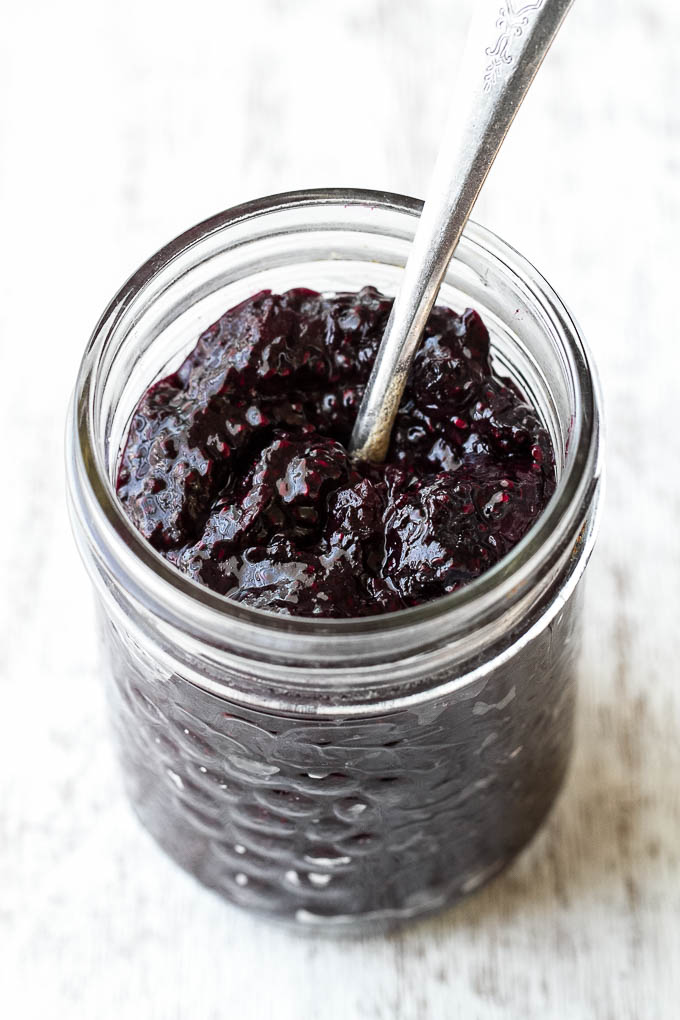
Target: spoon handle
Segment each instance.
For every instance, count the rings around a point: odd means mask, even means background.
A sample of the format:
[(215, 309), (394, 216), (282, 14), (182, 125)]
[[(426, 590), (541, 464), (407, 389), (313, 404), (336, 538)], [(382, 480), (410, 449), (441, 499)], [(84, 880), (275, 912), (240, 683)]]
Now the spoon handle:
[(474, 204), (508, 130), (573, 0), (475, 0), (476, 9), (457, 80), (454, 105), (444, 136), (425, 203), (405, 270), (362, 402), (349, 446), (355, 459), (376, 462), (384, 461), (396, 416), (412, 362), (444, 276)]

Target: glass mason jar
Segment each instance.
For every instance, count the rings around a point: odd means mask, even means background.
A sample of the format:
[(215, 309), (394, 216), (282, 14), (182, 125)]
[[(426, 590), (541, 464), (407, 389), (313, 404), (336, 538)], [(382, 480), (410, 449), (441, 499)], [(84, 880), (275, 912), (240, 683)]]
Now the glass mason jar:
[(132, 527), (113, 491), (120, 447), (136, 402), (153, 381), (174, 371), (203, 330), (227, 309), (259, 290), (302, 286), (322, 291), (357, 290), (370, 283), (389, 295), (396, 293), (422, 203), (398, 195), (352, 190), (293, 192), (230, 209), (187, 232), (150, 259), (119, 291), (100, 320), (85, 353), (75, 391), (67, 442), (69, 502), (78, 546), (94, 584), (113, 723), (127, 789), (142, 824), (177, 862), (231, 902), (300, 927), (347, 930), (381, 927), (441, 908), (482, 885), (508, 863), (536, 832), (558, 793), (570, 757), (582, 574), (593, 546), (600, 490), (599, 397), (593, 369), (577, 326), (555, 292), (521, 256), (485, 229), (470, 224), (447, 273), (438, 301), (454, 308), (476, 307), (489, 328), (497, 371), (513, 380), (541, 414), (556, 449), (558, 489), (539, 520), (509, 556), (464, 589), (428, 604), (380, 617), (334, 620), (292, 618), (249, 608), (196, 585), (159, 556)]

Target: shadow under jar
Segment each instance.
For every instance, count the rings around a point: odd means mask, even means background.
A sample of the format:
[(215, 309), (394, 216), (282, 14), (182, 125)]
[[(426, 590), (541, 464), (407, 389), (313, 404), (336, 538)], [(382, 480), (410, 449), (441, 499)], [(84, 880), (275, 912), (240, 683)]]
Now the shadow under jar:
[(286, 617), (242, 606), (193, 583), (159, 556), (133, 528), (114, 494), (117, 461), (130, 417), (142, 393), (180, 363), (202, 330), (226, 310), (264, 287), (279, 292), (298, 285), (321, 291), (355, 291), (370, 283), (388, 295), (396, 293), (422, 204), (399, 195), (333, 189), (274, 196), (227, 211), (187, 232), (145, 263), (113, 299), (94, 332), (79, 373), (68, 433), (68, 490), (75, 535), (95, 588), (111, 712), (127, 788), (138, 817), (163, 848), (188, 871), (234, 903), (299, 927), (339, 930), (378, 928), (440, 909), (480, 886), (507, 864), (537, 830), (557, 795), (571, 754), (582, 575), (594, 542), (600, 487), (599, 397), (591, 363), (575, 323), (555, 293), (527, 262), (490, 232), (470, 224), (449, 269), (438, 301), (455, 309), (476, 308), (490, 331), (496, 371), (513, 380), (539, 413), (553, 441), (559, 485), (547, 508), (518, 546), (489, 572), (450, 596), (402, 612), (353, 620), (324, 620)]

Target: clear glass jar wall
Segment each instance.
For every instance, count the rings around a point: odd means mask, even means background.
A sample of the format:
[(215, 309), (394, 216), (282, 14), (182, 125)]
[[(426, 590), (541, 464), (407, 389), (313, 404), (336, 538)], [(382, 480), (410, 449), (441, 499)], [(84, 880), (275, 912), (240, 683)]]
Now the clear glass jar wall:
[(571, 744), (581, 579), (594, 539), (600, 484), (599, 398), (587, 354), (569, 313), (538, 273), (505, 244), (480, 227), (470, 227), (450, 267), (439, 300), (457, 309), (476, 307), (491, 331), (495, 363), (537, 406), (554, 441), (559, 478), (558, 491), (540, 520), (507, 558), (464, 590), (430, 604), (382, 617), (331, 621), (292, 619), (249, 609), (197, 586), (174, 570), (134, 531), (117, 502), (113, 486), (120, 443), (137, 400), (153, 380), (171, 372), (205, 328), (229, 307), (260, 289), (356, 290), (367, 284), (395, 293), (420, 209), (416, 200), (370, 192), (326, 191), (277, 196), (228, 211), (186, 233), (154, 257), (117, 294), (92, 335), (77, 384), (68, 441), (69, 497), (77, 542), (95, 584), (113, 721), (130, 798), (144, 825), (179, 863), (231, 901), (281, 920), (334, 929), (383, 925), (440, 908), (482, 884), (505, 865), (535, 832), (554, 800), (565, 773)]

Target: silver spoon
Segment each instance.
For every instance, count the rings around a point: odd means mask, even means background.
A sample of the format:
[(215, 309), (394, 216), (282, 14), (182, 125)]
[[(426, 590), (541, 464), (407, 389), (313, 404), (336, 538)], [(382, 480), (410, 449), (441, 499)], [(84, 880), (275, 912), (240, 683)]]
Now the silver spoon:
[(476, 9), (457, 81), (453, 111), (446, 129), (426, 200), (405, 270), (355, 424), (349, 448), (355, 459), (374, 462), (385, 460), (391, 432), (414, 356), (444, 276), (479, 193), (510, 126), (573, 0), (484, 0), (475, 0)]

